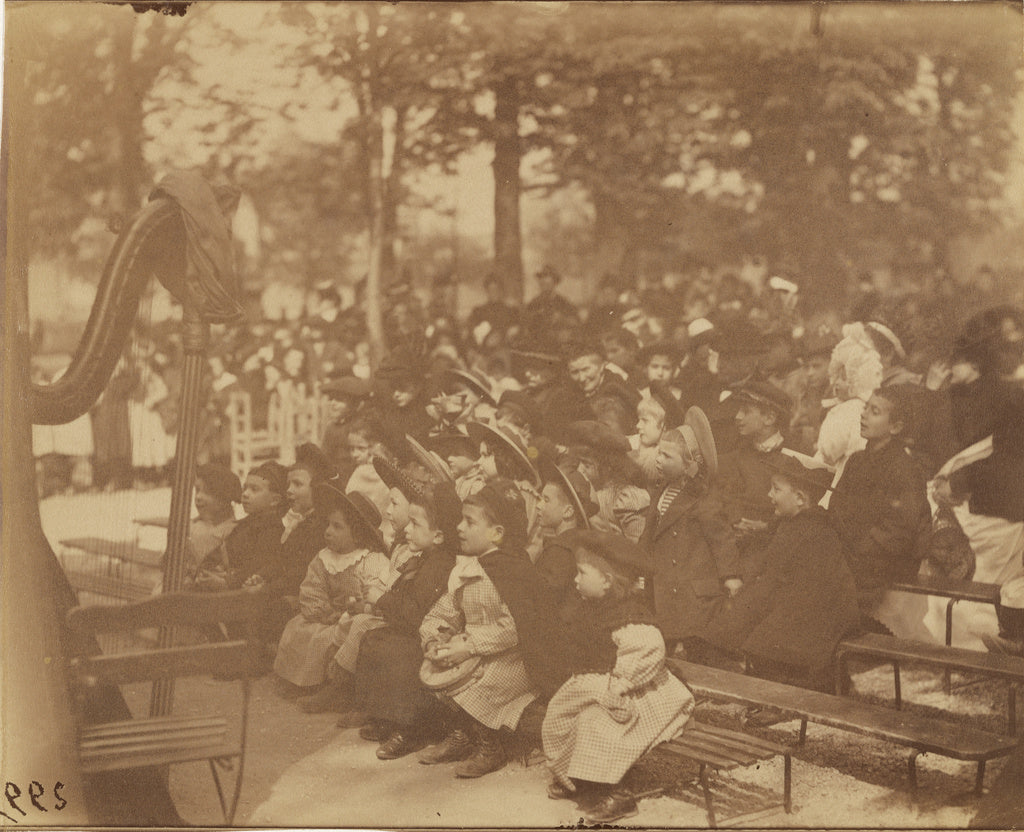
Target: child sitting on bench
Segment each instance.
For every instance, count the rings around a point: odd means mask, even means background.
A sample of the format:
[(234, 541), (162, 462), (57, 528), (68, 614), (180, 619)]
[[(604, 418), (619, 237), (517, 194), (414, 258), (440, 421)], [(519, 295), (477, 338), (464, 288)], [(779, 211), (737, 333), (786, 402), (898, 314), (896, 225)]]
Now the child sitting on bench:
[(619, 535), (581, 530), (576, 535), (576, 597), (563, 608), (561, 617), (567, 633), (572, 676), (549, 701), (542, 728), (543, 749), (553, 778), (547, 793), (554, 799), (575, 799), (590, 823), (609, 823), (637, 814), (635, 798), (618, 785), (629, 768), (651, 748), (678, 735), (688, 723), (696, 702), (687, 687), (665, 669), (665, 642), (638, 590), (638, 578), (645, 569), (646, 552)]
[(735, 654), (737, 659), (749, 659), (752, 672), (761, 677), (831, 693), (832, 687), (831, 661), (837, 643), (857, 626), (859, 620), (855, 585), (839, 539), (819, 503), (831, 483), (832, 474), (821, 462), (787, 449), (771, 459), (769, 498), (776, 513), (765, 544), (751, 551), (743, 563), (743, 586), (734, 598), (727, 601), (710, 622), (704, 638), (712, 645)]
[(313, 494), (318, 510), (326, 516), (325, 546), (311, 562), (299, 591), (300, 613), (288, 622), (281, 637), (274, 665), (275, 674), (300, 688), (316, 686), (324, 682), (330, 661), (347, 634), (356, 613), (368, 612), (383, 593), (389, 564), (378, 529), (380, 517), (370, 501), (357, 492), (345, 495), (337, 478), (317, 486)]
[(862, 437), (866, 440), (866, 448), (851, 455), (836, 486), (829, 505), (829, 513), (846, 551), (847, 559), (855, 580), (864, 626), (873, 631), (887, 631), (886, 621), (895, 624), (897, 619), (884, 615), (882, 604), (887, 589), (895, 582), (912, 580), (918, 573), (932, 523), (923, 474), (904, 446), (903, 437), (912, 418), (919, 391), (911, 385), (894, 385), (876, 390), (865, 406), (860, 420)]
[(526, 707), (535, 699), (552, 694), (566, 678), (563, 650), (549, 589), (525, 553), (527, 522), (523, 498), (512, 481), (496, 478), (464, 502), (458, 530), (462, 552), (450, 574), (446, 593), (433, 605), (419, 629), (430, 678), (446, 677), (448, 669), (467, 668), (465, 676), (457, 670), (447, 685), (425, 681), (452, 709), (451, 729), (443, 742), (425, 749), (418, 758), (423, 765), (462, 761), (455, 771), (456, 777), (477, 778), (504, 767), (508, 759), (500, 729), (515, 730)]

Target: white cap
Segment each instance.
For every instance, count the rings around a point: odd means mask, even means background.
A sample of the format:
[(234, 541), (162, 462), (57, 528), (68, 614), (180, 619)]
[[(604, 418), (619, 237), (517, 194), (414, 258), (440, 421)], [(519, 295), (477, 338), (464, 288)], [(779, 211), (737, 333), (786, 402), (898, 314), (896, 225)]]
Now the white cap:
[(695, 338), (704, 333), (714, 329), (714, 325), (710, 321), (705, 318), (697, 318), (688, 325), (687, 333), (690, 338)]
[(772, 276), (768, 281), (768, 285), (771, 289), (791, 293), (797, 293), (800, 287), (795, 283), (787, 279), (780, 276)]

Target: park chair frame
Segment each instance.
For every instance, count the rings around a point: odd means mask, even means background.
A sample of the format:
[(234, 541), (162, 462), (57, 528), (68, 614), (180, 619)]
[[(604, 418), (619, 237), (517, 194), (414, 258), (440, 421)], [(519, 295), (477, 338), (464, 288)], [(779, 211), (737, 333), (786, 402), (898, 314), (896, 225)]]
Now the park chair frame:
[[(76, 657), (69, 664), (73, 688), (80, 697), (103, 683), (119, 685), (141, 682), (166, 683), (176, 678), (211, 674), (222, 681), (242, 681), (241, 727), (235, 736), (229, 736), (227, 717), (215, 714), (195, 717), (181, 717), (151, 713), (149, 717), (79, 727), (78, 748), (81, 770), (86, 774), (207, 759), (227, 826), (232, 824), (240, 795), (243, 775), (252, 677), (262, 674), (262, 643), (257, 636), (257, 623), (267, 609), (266, 591), (249, 589), (214, 593), (168, 593), (132, 604), (116, 606), (79, 606), (67, 612), (68, 629), (86, 636), (155, 628), (200, 627), (207, 630), (226, 624), (227, 641), (184, 645), (174, 644), (174, 637), (160, 639), (170, 645), (136, 651)], [(237, 759), (237, 771), (231, 796), (226, 795), (219, 769), (229, 770)], [(239, 624), (244, 627), (244, 637), (235, 636)]]

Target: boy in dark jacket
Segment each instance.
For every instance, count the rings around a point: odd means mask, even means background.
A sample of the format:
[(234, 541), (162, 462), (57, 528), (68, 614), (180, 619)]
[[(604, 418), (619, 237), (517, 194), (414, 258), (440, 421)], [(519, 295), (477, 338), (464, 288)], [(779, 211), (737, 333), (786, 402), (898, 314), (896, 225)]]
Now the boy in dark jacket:
[(831, 662), (836, 643), (859, 624), (856, 588), (838, 536), (818, 503), (832, 481), (832, 472), (810, 457), (786, 450), (772, 460), (769, 493), (775, 516), (765, 545), (744, 560), (743, 587), (711, 620), (706, 638), (710, 643), (748, 658), (753, 672), (763, 677), (825, 691), (832, 691)]
[(918, 572), (923, 551), (922, 541), (930, 526), (931, 519), (923, 474), (907, 452), (900, 438), (914, 412), (917, 390), (907, 385), (895, 385), (878, 390), (866, 404), (861, 419), (861, 434), (867, 441), (867, 448), (850, 456), (829, 504), (829, 513), (843, 543), (856, 584), (862, 615), (874, 620), (886, 590), (892, 583), (912, 579)]
[(423, 747), (432, 726), (437, 724), (441, 709), (438, 702), (420, 683), (419, 672), (423, 657), (418, 630), (426, 613), (447, 588), (448, 575), (455, 563), (458, 544), (457, 526), (461, 518), (461, 504), (451, 483), (441, 483), (421, 488), (408, 481), (403, 488), (409, 500), (408, 538), (423, 553), (407, 561), (395, 583), (376, 603), (376, 611), (385, 624), (364, 634), (354, 668), (354, 704), (370, 721), (359, 730), (362, 738), (381, 743), (376, 752), (379, 759), (397, 759)]

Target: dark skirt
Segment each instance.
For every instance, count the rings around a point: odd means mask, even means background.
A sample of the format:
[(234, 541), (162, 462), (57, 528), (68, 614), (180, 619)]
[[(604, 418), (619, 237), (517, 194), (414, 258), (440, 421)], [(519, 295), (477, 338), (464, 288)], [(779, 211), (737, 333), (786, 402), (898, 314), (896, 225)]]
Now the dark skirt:
[(419, 670), (423, 660), (423, 651), (418, 636), (404, 634), (389, 625), (369, 632), (364, 636), (357, 661), (354, 683), (356, 704), (359, 709), (365, 710), (372, 719), (390, 722), (400, 726), (417, 726), (437, 716), (441, 703), (420, 683)]

